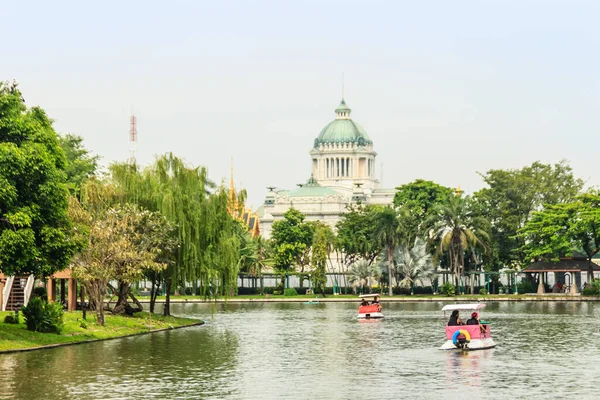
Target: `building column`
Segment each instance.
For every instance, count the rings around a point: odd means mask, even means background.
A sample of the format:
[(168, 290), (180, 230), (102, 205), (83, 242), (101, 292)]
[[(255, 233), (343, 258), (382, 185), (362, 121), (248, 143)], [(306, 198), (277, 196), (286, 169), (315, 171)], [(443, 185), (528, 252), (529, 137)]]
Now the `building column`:
[(60, 279), (60, 285), (61, 289), (60, 296), (61, 304), (64, 304), (66, 300), (66, 284), (65, 279)]
[(538, 287), (537, 294), (544, 294), (545, 292), (544, 279), (543, 274), (541, 271), (539, 274), (539, 282)]
[(47, 295), (49, 303), (50, 302), (55, 302), (56, 300), (56, 289), (55, 280), (52, 278), (48, 278), (46, 286), (47, 290)]
[(2, 310), (3, 304), (3, 297), (4, 283), (0, 278), (0, 311)]
[(67, 311), (75, 311), (76, 309), (77, 295), (77, 287), (76, 280), (72, 278), (68, 278), (68, 294), (67, 307)]

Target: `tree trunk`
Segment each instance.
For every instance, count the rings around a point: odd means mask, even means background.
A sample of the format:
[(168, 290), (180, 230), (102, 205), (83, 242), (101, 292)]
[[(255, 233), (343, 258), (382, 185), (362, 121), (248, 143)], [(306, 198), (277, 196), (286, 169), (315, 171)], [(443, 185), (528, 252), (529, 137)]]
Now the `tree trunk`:
[(164, 311), (163, 312), (164, 316), (170, 316), (170, 301), (171, 281), (171, 277), (167, 277), (166, 279), (165, 277), (165, 286), (166, 292), (165, 296), (166, 296), (164, 307)]
[(118, 288), (118, 299), (116, 304), (112, 312), (116, 314), (121, 314), (125, 313), (128, 305), (128, 299), (130, 284), (120, 280)]
[(156, 286), (156, 282), (152, 277), (151, 282), (150, 301), (150, 312), (153, 313), (154, 313), (155, 307), (156, 295), (157, 291)]
[(391, 296), (393, 295), (392, 279), (393, 275), (393, 246), (389, 245), (388, 246), (388, 295)]

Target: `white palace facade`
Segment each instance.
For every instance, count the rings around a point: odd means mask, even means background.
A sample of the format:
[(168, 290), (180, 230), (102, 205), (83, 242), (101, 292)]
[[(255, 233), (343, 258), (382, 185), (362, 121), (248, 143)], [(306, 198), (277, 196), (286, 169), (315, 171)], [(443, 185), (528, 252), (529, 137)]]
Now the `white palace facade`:
[(285, 212), (293, 207), (306, 215), (306, 221), (321, 221), (328, 224), (333, 228), (347, 210), (348, 205), (355, 203), (387, 205), (392, 203), (395, 189), (383, 189), (379, 187), (379, 181), (376, 177), (376, 154), (372, 141), (363, 128), (350, 118), (351, 110), (343, 100), (335, 110), (336, 118), (324, 127), (316, 139), (310, 152), (312, 172), (306, 183), (290, 190), (270, 188), (263, 204), (258, 211), (261, 235), (266, 238), (270, 237), (273, 222), (282, 219)]

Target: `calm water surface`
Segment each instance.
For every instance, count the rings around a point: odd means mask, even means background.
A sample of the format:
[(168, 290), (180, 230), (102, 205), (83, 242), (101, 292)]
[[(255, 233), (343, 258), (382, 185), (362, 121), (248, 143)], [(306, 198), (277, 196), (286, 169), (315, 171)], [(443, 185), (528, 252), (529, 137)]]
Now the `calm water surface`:
[(0, 355), (0, 398), (29, 399), (138, 399), (152, 398), (173, 399), (199, 398), (232, 399), (390, 399), (405, 398), (443, 399), (472, 398), (599, 398), (600, 392), (598, 361), (600, 357), (600, 304), (596, 303), (490, 303), (481, 315), (491, 323), (493, 335), (498, 344), (497, 349), (466, 353), (437, 351), (445, 339), (441, 311), (442, 303), (383, 304), (386, 319), (377, 321), (360, 322), (355, 319), (357, 304), (322, 303), (317, 305), (297, 304), (236, 304), (220, 305), (190, 304), (172, 306), (175, 314), (205, 319), (207, 325), (144, 336), (35, 352)]

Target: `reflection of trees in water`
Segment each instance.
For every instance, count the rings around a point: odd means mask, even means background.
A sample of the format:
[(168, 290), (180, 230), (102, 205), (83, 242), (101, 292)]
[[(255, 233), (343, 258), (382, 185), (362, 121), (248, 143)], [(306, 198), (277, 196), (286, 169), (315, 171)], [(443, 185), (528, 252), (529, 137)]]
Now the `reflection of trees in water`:
[(226, 393), (229, 379), (227, 375), (235, 370), (236, 356), (239, 345), (239, 338), (230, 331), (218, 332), (200, 327), (108, 341), (67, 347), (57, 349), (8, 355), (0, 358), (0, 370), (4, 379), (9, 379), (13, 386), (2, 385), (1, 395), (7, 395), (11, 398), (63, 398), (67, 397), (90, 398), (131, 397), (153, 397), (162, 394), (171, 396), (175, 393), (182, 397), (197, 396), (201, 393)]

